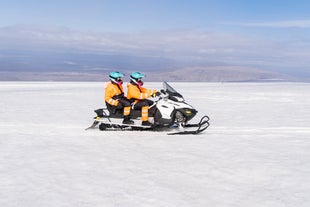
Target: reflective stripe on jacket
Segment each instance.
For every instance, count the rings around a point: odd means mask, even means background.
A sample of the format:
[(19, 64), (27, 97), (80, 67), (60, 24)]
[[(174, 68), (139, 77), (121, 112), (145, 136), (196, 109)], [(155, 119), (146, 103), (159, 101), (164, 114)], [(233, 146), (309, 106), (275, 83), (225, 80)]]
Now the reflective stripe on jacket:
[(107, 84), (105, 88), (105, 101), (111, 105), (116, 106), (118, 105), (119, 101), (112, 98), (123, 93), (123, 89), (122, 85), (119, 85), (119, 86), (110, 82), (108, 83)]
[(127, 91), (127, 98), (130, 99), (135, 99), (135, 103), (136, 102), (139, 100), (143, 100), (147, 98), (151, 97), (152, 94), (156, 93), (156, 90), (144, 88), (145, 87), (140, 87), (137, 85), (129, 83), (127, 86), (128, 90)]

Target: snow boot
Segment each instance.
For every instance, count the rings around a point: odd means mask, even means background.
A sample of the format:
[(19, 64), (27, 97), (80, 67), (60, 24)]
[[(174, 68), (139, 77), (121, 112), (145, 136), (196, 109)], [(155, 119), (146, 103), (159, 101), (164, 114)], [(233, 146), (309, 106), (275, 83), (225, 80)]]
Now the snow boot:
[(134, 121), (130, 120), (130, 116), (129, 115), (125, 115), (127, 116), (124, 116), (124, 119), (122, 123), (125, 124), (134, 124)]
[(142, 126), (152, 126), (152, 124), (150, 122), (146, 121), (142, 121)]

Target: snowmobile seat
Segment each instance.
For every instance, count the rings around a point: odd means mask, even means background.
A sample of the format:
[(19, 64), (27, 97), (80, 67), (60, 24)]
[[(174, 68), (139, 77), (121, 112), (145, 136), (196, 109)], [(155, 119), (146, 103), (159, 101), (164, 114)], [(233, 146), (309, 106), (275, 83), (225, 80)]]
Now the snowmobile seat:
[[(112, 106), (108, 104), (106, 104), (107, 108), (107, 109), (109, 112), (109, 117), (114, 118), (121, 118), (125, 117), (123, 115), (123, 108), (119, 109), (116, 107)], [(137, 118), (137, 117), (141, 116), (141, 110), (131, 110), (130, 117), (133, 118)]]
[(110, 104), (106, 104), (107, 108), (109, 112), (109, 116), (115, 118), (123, 118), (123, 108), (119, 109), (117, 107), (109, 105)]
[[(107, 108), (107, 109), (109, 112), (109, 117), (114, 118), (123, 118), (123, 108), (119, 109), (118, 109), (115, 107), (108, 104), (106, 104)], [(137, 119), (136, 118), (141, 116), (141, 110), (134, 110), (132, 109), (130, 113), (130, 117), (133, 119)], [(155, 113), (156, 107), (153, 107), (149, 109), (149, 117), (153, 117)], [(96, 112), (97, 114), (99, 117), (103, 117), (103, 115), (101, 116), (98, 115), (100, 114), (100, 115), (104, 112), (101, 111), (101, 114), (99, 113), (95, 111)]]

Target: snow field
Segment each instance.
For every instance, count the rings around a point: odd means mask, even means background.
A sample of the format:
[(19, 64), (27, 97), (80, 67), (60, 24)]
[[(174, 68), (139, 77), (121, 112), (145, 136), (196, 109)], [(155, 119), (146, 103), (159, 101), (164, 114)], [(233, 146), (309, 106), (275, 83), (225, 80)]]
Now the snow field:
[[(190, 207), (210, 206), (217, 207), (264, 206), (276, 207), (285, 206), (309, 206), (310, 178), (310, 122), (310, 84), (302, 83), (169, 83), (184, 96), (185, 100), (199, 111), (193, 122), (197, 121), (205, 114), (210, 116), (211, 127), (201, 135), (185, 135), (168, 136), (165, 132), (113, 131), (83, 130), (92, 123), (93, 109), (103, 107), (103, 83), (53, 82), (0, 82), (0, 206), (13, 207), (27, 206), (64, 207), (140, 206), (151, 207)], [(161, 83), (145, 83), (146, 87), (161, 89)]]

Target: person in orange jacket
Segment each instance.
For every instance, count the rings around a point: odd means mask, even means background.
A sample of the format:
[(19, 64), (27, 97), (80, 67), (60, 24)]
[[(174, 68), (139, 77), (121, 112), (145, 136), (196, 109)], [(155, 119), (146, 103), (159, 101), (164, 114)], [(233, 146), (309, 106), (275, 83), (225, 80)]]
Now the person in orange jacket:
[(132, 101), (133, 101), (133, 109), (140, 110), (141, 110), (141, 114), (142, 124), (144, 126), (149, 126), (153, 125), (148, 121), (148, 112), (149, 106), (153, 104), (153, 101), (146, 99), (152, 96), (156, 96), (160, 94), (160, 93), (153, 89), (149, 89), (142, 87), (143, 83), (142, 79), (145, 75), (139, 72), (133, 72), (130, 77), (130, 82), (127, 86), (127, 98)]
[(112, 108), (112, 110), (121, 109), (123, 108), (123, 114), (124, 118), (123, 120), (123, 124), (133, 124), (134, 122), (130, 119), (131, 103), (124, 95), (123, 85), (122, 87), (123, 82), (121, 78), (125, 76), (120, 72), (115, 71), (117, 72), (111, 72), (109, 75), (110, 82), (105, 86), (105, 101), (108, 108)]

